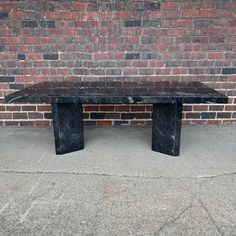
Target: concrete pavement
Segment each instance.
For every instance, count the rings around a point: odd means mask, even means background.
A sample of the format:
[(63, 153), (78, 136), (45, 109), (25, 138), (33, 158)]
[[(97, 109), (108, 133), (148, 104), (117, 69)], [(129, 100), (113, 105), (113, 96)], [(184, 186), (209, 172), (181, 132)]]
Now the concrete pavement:
[(54, 144), (52, 128), (0, 128), (0, 235), (127, 235), (236, 235), (236, 125), (226, 126), (184, 126), (182, 132), (180, 157), (172, 157), (151, 151), (151, 127), (102, 127), (85, 129), (85, 150), (60, 156), (54, 155)]

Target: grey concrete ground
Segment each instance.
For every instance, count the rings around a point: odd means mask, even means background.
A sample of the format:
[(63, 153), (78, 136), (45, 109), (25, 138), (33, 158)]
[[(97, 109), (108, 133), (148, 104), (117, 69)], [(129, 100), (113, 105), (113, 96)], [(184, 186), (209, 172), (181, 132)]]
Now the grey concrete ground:
[(60, 156), (54, 155), (54, 143), (52, 129), (44, 128), (0, 128), (0, 235), (100, 235), (104, 236), (125, 235), (236, 235), (236, 126), (184, 126), (182, 130), (181, 157), (171, 157), (151, 151), (151, 127), (121, 127), (85, 128), (86, 150)]

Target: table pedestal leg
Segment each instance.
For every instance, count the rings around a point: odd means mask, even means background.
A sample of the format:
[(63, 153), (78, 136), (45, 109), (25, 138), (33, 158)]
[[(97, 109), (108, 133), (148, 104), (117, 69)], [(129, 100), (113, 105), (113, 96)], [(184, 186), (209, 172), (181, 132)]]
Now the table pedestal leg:
[(153, 115), (152, 138), (152, 150), (173, 156), (177, 156), (179, 155), (180, 145), (181, 125), (182, 113), (182, 104), (180, 103), (175, 103), (173, 104), (153, 104)]
[(52, 112), (53, 120), (54, 134), (55, 142), (56, 154), (64, 154), (83, 149), (84, 147), (84, 136), (83, 119), (83, 115), (82, 104), (74, 103), (52, 103)]

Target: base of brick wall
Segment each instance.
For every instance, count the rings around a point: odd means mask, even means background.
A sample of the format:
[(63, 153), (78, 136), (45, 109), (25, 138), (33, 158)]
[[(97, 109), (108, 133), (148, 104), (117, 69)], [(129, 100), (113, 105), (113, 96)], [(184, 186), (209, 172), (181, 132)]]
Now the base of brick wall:
[[(152, 125), (152, 105), (133, 105), (129, 106), (125, 105), (83, 105), (84, 125), (87, 126), (110, 126), (129, 125), (133, 126), (148, 125)], [(21, 105), (15, 104), (11, 105), (2, 104), (0, 107), (0, 126), (24, 126), (47, 127), (52, 126), (52, 121), (51, 106), (47, 104), (40, 104), (36, 105), (22, 104)], [(189, 104), (183, 106), (182, 124), (189, 124), (193, 125), (198, 124), (206, 124), (210, 125), (225, 124), (236, 124), (236, 105), (230, 104), (211, 104), (193, 105)], [(230, 99), (233, 103), (234, 100)]]

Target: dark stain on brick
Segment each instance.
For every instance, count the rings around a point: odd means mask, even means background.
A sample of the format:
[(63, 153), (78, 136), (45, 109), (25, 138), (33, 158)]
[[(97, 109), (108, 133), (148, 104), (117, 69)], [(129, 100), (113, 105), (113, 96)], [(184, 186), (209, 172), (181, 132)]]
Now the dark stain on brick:
[(0, 82), (15, 82), (15, 77), (9, 76), (0, 76)]
[(200, 119), (200, 113), (186, 113), (186, 118), (189, 119)]
[(9, 84), (9, 88), (15, 90), (23, 89), (25, 87), (24, 84), (19, 84), (15, 83), (17, 84)]
[(216, 113), (214, 112), (202, 112), (201, 117), (203, 119), (214, 119), (216, 117)]
[(52, 119), (52, 113), (44, 113), (44, 118), (47, 119)]
[(26, 60), (26, 55), (24, 54), (18, 54), (17, 57), (18, 60)]
[(217, 118), (231, 118), (231, 113), (229, 112), (219, 112), (221, 113), (217, 113)]
[(121, 115), (121, 119), (134, 119), (135, 117), (135, 113), (122, 113)]
[(201, 20), (196, 19), (198, 20), (194, 20), (194, 26), (197, 28), (211, 27), (212, 25), (212, 20), (205, 20), (199, 19)]
[(141, 26), (141, 20), (128, 20), (130, 21), (125, 21), (125, 27), (134, 27)]
[(58, 60), (59, 57), (58, 54), (52, 53), (45, 53), (47, 54), (43, 54), (43, 56), (44, 60)]
[(160, 20), (143, 20), (143, 26), (146, 27), (160, 27)]
[(151, 114), (149, 113), (136, 113), (136, 119), (150, 119), (151, 118)]
[(40, 27), (45, 28), (55, 28), (55, 21), (39, 21), (39, 23)]
[(150, 53), (142, 53), (141, 58), (143, 60), (148, 60), (159, 59), (160, 57), (161, 56), (157, 53), (153, 53), (149, 52)]
[(114, 125), (116, 126), (117, 124), (117, 126), (122, 125), (128, 125), (128, 121), (114, 121)]
[(234, 68), (223, 68), (222, 70), (222, 74), (227, 74), (225, 75), (230, 74), (236, 74), (236, 67)]
[(38, 25), (37, 21), (22, 21), (22, 27), (27, 28), (34, 28), (38, 27)]
[(7, 12), (0, 12), (0, 20), (4, 20), (9, 18), (9, 13)]
[(0, 45), (0, 52), (3, 52), (4, 50), (4, 46), (2, 45)]
[(105, 119), (105, 117), (106, 113), (91, 113), (90, 115), (91, 119)]
[(126, 53), (125, 58), (127, 60), (140, 59), (140, 53)]
[(155, 10), (160, 10), (161, 5), (160, 2), (152, 2), (150, 3), (146, 3), (145, 7), (146, 5), (145, 9), (146, 7), (146, 10), (157, 11)]

